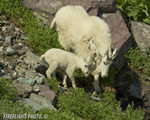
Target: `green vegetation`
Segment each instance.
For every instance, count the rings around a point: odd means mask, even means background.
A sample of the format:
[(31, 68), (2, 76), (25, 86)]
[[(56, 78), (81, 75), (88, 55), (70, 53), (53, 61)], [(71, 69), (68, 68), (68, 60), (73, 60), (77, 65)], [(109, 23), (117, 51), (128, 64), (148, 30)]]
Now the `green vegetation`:
[(18, 114), (31, 113), (31, 109), (30, 109), (26, 107), (25, 107), (23, 103), (17, 101), (16, 103), (15, 99), (18, 97), (16, 89), (12, 86), (12, 82), (9, 80), (5, 80), (0, 78), (0, 119), (3, 118), (4, 113), (5, 114), (16, 114), (16, 113)]
[(139, 48), (134, 48), (136, 49), (132, 48), (127, 52), (129, 53), (125, 56), (127, 60), (127, 62), (128, 62), (130, 67), (138, 71), (139, 73), (144, 74), (150, 75), (150, 58), (146, 57), (140, 50)]
[(28, 36), (29, 40), (29, 44), (39, 53), (41, 54), (48, 50), (49, 49), (54, 47), (58, 48), (62, 48), (58, 41), (56, 32), (53, 30), (52, 30), (47, 26), (43, 26), (41, 21), (40, 23), (39, 20), (34, 18), (31, 11), (26, 8), (22, 6), (21, 5), (21, 0), (0, 0), (0, 12), (1, 12), (13, 17), (14, 21), (21, 27), (23, 28), (24, 32), (26, 32)]
[[(91, 88), (93, 88), (93, 84), (91, 84), (95, 81), (94, 80), (93, 76), (89, 75), (91, 76), (85, 77), (84, 73), (83, 73), (80, 71), (76, 71), (74, 75), (75, 77), (75, 79), (77, 83), (78, 87), (84, 87), (86, 89), (86, 87), (89, 87), (87, 89), (91, 89), (92, 90)], [(104, 78), (100, 78), (100, 83), (101, 85), (113, 87), (114, 85), (115, 79), (116, 73), (117, 75), (117, 70), (112, 66), (110, 66), (109, 73), (108, 72), (108, 77)]]
[(121, 11), (123, 14), (132, 19), (136, 21), (142, 21), (148, 24), (150, 24), (150, 1), (148, 0), (117, 0), (117, 6)]
[(59, 90), (58, 85), (59, 87), (60, 83), (57, 79), (53, 78), (51, 79), (48, 78), (44, 80), (48, 83), (48, 85), (56, 94)]
[(133, 119), (133, 120), (137, 119), (139, 120), (143, 120), (144, 116), (144, 113), (141, 108), (134, 110), (133, 109), (132, 105), (130, 105), (128, 106), (126, 111), (122, 111), (120, 107), (120, 102), (119, 102), (115, 99), (115, 95), (113, 93), (107, 92), (105, 91), (103, 95), (101, 95), (101, 100), (100, 102), (96, 102), (92, 100), (90, 100), (88, 94), (84, 92), (85, 91), (81, 88), (76, 88), (78, 89), (71, 89), (71, 92), (64, 92), (64, 93), (59, 95), (58, 98), (58, 110), (59, 111), (55, 112), (51, 110), (41, 110), (40, 113), (44, 114), (48, 114), (48, 116), (50, 116), (49, 120), (53, 120), (54, 119), (59, 120), (63, 119), (61, 120), (128, 120)]

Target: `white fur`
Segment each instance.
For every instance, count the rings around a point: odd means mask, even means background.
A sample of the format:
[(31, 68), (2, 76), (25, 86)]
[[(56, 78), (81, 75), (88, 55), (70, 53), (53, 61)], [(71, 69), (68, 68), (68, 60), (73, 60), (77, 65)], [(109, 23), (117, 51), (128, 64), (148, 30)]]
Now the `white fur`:
[[(85, 10), (82, 7), (78, 6), (66, 6), (62, 8), (56, 13), (56, 14), (51, 24), (51, 28), (55, 26), (56, 24), (56, 29), (58, 33), (59, 39), (60, 44), (67, 50), (74, 51), (72, 52), (76, 53), (79, 57), (86, 58), (92, 55), (94, 50), (97, 54), (97, 58), (95, 58), (96, 62), (94, 59), (90, 59), (93, 64), (93, 61), (96, 63), (94, 68), (90, 70), (91, 73), (94, 77), (94, 87), (96, 91), (100, 91), (99, 82), (99, 75), (101, 74), (102, 77), (106, 77), (108, 74), (109, 66), (112, 64), (111, 59), (115, 57), (116, 53), (112, 54), (111, 49), (111, 36), (110, 31), (108, 26), (103, 20), (98, 17), (94, 16), (89, 16)], [(89, 46), (92, 46), (92, 43), (95, 48), (91, 47), (89, 50)]]
[(46, 53), (41, 56), (41, 60), (45, 60), (49, 65), (49, 67), (47, 71), (46, 72), (47, 77), (50, 78), (53, 76), (53, 77), (57, 77), (55, 75), (57, 70), (59, 70), (63, 71), (64, 79), (63, 78), (63, 83), (64, 87), (67, 87), (66, 81), (67, 77), (68, 76), (72, 83), (73, 88), (77, 87), (76, 86), (76, 85), (73, 73), (74, 73), (76, 69), (80, 69), (86, 74), (88, 74), (89, 69), (87, 68), (89, 67), (88, 64), (88, 60), (86, 61), (72, 53), (62, 50), (54, 48), (51, 49), (46, 52)]

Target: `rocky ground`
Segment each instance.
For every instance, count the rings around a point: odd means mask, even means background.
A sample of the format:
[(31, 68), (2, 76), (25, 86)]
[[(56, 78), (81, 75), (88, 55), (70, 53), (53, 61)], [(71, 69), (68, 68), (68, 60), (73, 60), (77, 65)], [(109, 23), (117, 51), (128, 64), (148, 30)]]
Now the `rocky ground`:
[(55, 96), (54, 92), (46, 85), (44, 84), (44, 80), (45, 76), (41, 74), (36, 72), (35, 69), (36, 66), (39, 61), (39, 57), (33, 53), (31, 48), (28, 47), (27, 42), (28, 38), (23, 32), (20, 28), (16, 27), (14, 23), (10, 22), (8, 18), (4, 15), (0, 15), (0, 78), (2, 78), (6, 80), (8, 79), (12, 79), (13, 80), (13, 84), (17, 89), (19, 95), (25, 103), (25, 104), (30, 106), (32, 107), (34, 111), (38, 111), (42, 108), (46, 108), (55, 109), (53, 105), (53, 103)]

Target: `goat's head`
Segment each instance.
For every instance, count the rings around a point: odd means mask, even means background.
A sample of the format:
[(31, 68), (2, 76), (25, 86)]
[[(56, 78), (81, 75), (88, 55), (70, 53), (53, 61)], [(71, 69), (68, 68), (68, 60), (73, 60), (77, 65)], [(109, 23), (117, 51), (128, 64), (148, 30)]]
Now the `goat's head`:
[(110, 54), (109, 55), (107, 51), (106, 55), (105, 53), (103, 57), (102, 55), (101, 58), (100, 63), (99, 61), (97, 68), (98, 66), (101, 74), (102, 79), (103, 78), (108, 76), (108, 72), (110, 67), (113, 62), (113, 61), (117, 55), (117, 49), (116, 49)]
[(96, 46), (93, 40), (89, 41), (89, 49), (94, 52), (92, 52), (93, 54), (93, 59), (92, 57), (93, 61), (95, 61), (97, 68), (96, 66), (97, 72), (100, 72), (102, 78), (106, 77), (108, 76), (108, 72), (111, 64), (112, 64), (114, 59), (116, 58), (117, 54), (117, 49), (116, 49), (112, 52), (111, 53), (111, 48), (109, 47), (106, 53), (102, 55), (97, 51)]

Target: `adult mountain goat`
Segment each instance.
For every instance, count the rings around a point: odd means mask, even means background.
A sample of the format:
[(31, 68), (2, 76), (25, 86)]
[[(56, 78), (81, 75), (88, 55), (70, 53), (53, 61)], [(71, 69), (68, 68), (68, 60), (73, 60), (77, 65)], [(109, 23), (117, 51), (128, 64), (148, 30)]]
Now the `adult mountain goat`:
[(94, 16), (89, 16), (85, 10), (80, 6), (66, 6), (62, 8), (56, 13), (56, 14), (51, 24), (51, 28), (53, 28), (55, 24), (56, 26), (56, 31), (58, 32), (59, 40), (60, 44), (67, 50), (69, 50), (73, 52), (79, 56), (79, 57), (86, 58), (92, 55), (94, 55), (93, 52), (94, 51), (96, 52), (96, 56), (91, 57), (91, 64), (93, 64), (94, 68), (90, 70), (91, 73), (94, 77), (94, 88), (97, 93), (101, 90), (99, 84), (99, 76), (100, 74), (102, 78), (108, 76), (108, 71), (113, 59), (115, 58), (117, 54), (116, 49), (112, 52), (111, 51), (111, 34), (108, 26), (103, 20), (98, 17)]

